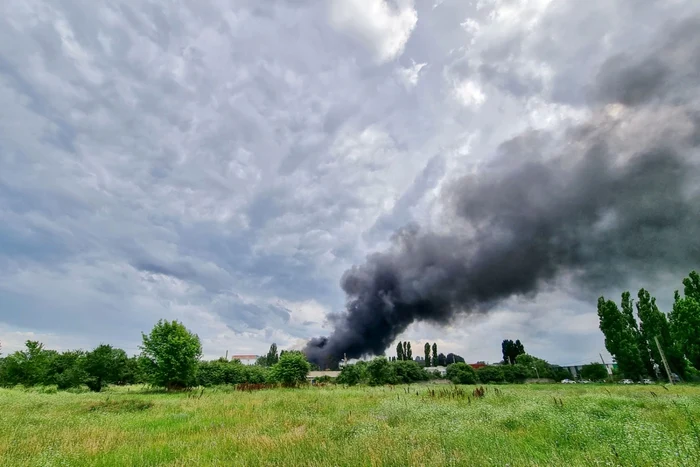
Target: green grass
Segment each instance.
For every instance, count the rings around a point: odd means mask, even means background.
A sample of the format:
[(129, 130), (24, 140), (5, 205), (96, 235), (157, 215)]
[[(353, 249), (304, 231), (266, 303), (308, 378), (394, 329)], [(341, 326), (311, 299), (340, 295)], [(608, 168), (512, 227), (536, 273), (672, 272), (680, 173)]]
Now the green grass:
[(666, 390), (660, 386), (538, 385), (487, 386), (485, 398), (475, 399), (469, 395), (474, 387), (464, 387), (464, 397), (446, 385), (387, 388), (346, 388), (331, 386), (320, 388), (267, 390), (249, 393), (209, 388), (202, 393), (149, 393), (138, 388), (115, 388), (99, 394), (46, 393), (0, 389), (0, 466), (238, 465), (242, 466), (271, 465), (327, 466), (332, 465), (463, 465), (467, 466), (588, 465), (630, 465), (643, 466), (700, 465), (700, 387), (678, 386)]

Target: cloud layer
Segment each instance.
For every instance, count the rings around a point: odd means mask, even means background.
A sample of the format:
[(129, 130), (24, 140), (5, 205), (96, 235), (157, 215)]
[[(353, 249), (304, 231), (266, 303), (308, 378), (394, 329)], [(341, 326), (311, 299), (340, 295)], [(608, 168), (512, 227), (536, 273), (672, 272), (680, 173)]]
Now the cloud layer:
[[(627, 107), (666, 91), (663, 69), (684, 61), (678, 54), (668, 63), (635, 63), (634, 49), (652, 40), (656, 31), (698, 9), (694, 2), (556, 2), (480, 1), (413, 2), (409, 1), (329, 2), (291, 0), (227, 2), (207, 1), (165, 7), (159, 2), (90, 2), (13, 0), (0, 5), (0, 209), (0, 341), (10, 343), (29, 333), (60, 341), (63, 348), (110, 341), (135, 352), (140, 334), (160, 318), (179, 318), (202, 336), (206, 354), (261, 352), (274, 340), (283, 348), (324, 331), (327, 313), (341, 311), (345, 298), (339, 283), (342, 272), (371, 252), (384, 249), (394, 230), (411, 221), (438, 232), (445, 225), (441, 194), (459, 177), (474, 176), (498, 156), (500, 143), (526, 131), (556, 132), (590, 116), (590, 102), (622, 101)], [(592, 306), (564, 291), (536, 298), (538, 304), (507, 302), (493, 318), (453, 325), (452, 329), (408, 328), (404, 336), (418, 340), (442, 336), (444, 346), (474, 359), (497, 359), (501, 338), (516, 337), (542, 350), (543, 357), (573, 359), (603, 347), (594, 322), (576, 318), (590, 315)], [(551, 329), (543, 320), (524, 327), (495, 324), (499, 316), (537, 315), (537, 309), (554, 309), (585, 327)], [(485, 326), (503, 333), (495, 338), (464, 336)], [(628, 69), (633, 91), (616, 87)], [(594, 71), (602, 68), (601, 87), (590, 89)], [(660, 281), (659, 293), (670, 293), (671, 285)]]

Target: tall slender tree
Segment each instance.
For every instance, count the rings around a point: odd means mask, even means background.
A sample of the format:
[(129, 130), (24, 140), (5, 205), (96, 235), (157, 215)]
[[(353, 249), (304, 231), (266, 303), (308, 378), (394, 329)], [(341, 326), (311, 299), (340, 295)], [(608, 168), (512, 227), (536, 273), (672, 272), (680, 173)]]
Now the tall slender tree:
[(433, 366), (437, 366), (438, 364), (438, 357), (437, 344), (435, 343), (433, 343), (432, 348), (432, 355), (433, 353), (432, 362)]
[(406, 346), (406, 350), (405, 354), (406, 360), (412, 360), (412, 353), (411, 344), (409, 341)]
[(431, 353), (431, 349), (430, 344), (426, 341), (424, 348), (425, 367), (430, 367), (431, 365), (431, 359), (430, 357)]
[(404, 359), (403, 356), (404, 349), (403, 344), (400, 340), (398, 344), (397, 343), (396, 354), (397, 354), (396, 357), (399, 361)]
[(668, 378), (664, 368), (660, 352), (656, 344), (655, 338), (657, 338), (670, 366), (672, 371), (684, 376), (685, 363), (682, 355), (674, 344), (671, 336), (670, 327), (666, 314), (660, 311), (657, 306), (655, 297), (652, 297), (649, 292), (642, 288), (638, 293), (638, 300), (636, 304), (637, 314), (640, 320), (640, 332), (648, 344), (652, 358), (664, 379)]
[(402, 360), (406, 360), (407, 359), (408, 349), (407, 342), (403, 342), (403, 351), (402, 356), (403, 356)]
[(619, 368), (624, 376), (630, 378), (641, 378), (644, 372), (644, 367), (642, 363), (636, 339), (627, 319), (614, 302), (603, 297), (598, 298), (598, 313), (600, 321), (600, 329), (604, 333), (606, 349), (615, 357)]
[(649, 344), (640, 331), (636, 320), (634, 316), (634, 305), (629, 291), (622, 292), (621, 301), (621, 311), (627, 322), (627, 325), (634, 336), (635, 341), (639, 351), (639, 355), (642, 363), (645, 375), (654, 375), (654, 369), (649, 348)]
[(270, 367), (277, 363), (279, 361), (280, 355), (278, 355), (277, 347), (276, 343), (272, 343), (270, 347), (268, 352), (266, 356), (266, 361), (267, 365), (266, 366)]
[(678, 291), (675, 292), (673, 310), (670, 314), (669, 318), (671, 333), (679, 352), (684, 355), (696, 369), (700, 369), (700, 276), (696, 271), (692, 271), (687, 278), (683, 279), (684, 291), (684, 297), (681, 297)]

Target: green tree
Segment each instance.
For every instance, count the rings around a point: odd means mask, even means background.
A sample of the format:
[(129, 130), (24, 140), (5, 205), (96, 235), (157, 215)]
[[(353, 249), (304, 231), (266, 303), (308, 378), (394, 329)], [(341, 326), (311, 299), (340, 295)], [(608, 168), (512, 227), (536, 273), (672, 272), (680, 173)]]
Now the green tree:
[(479, 380), (483, 383), (501, 382), (505, 381), (504, 369), (500, 366), (486, 366), (480, 368), (476, 371)]
[(362, 379), (362, 372), (360, 367), (355, 364), (351, 365), (346, 365), (342, 368), (340, 373), (336, 381), (341, 384), (346, 384), (350, 386), (356, 385), (360, 383)]
[(438, 365), (441, 366), (447, 366), (448, 363), (447, 360), (446, 356), (442, 353), (440, 353), (437, 358)]
[(398, 344), (397, 343), (396, 354), (397, 352), (396, 359), (399, 360), (404, 360), (404, 347), (402, 342), (400, 340)]
[(679, 353), (685, 355), (695, 369), (700, 369), (700, 276), (696, 271), (692, 271), (687, 278), (683, 279), (684, 291), (684, 295), (682, 298), (677, 290), (675, 293), (673, 309), (669, 316), (670, 328), (672, 336)]
[(405, 361), (398, 361), (391, 364), (396, 383), (400, 383), (409, 384), (415, 382), (427, 380), (429, 377), (423, 368), (421, 368), (419, 364), (411, 360), (407, 360)]
[(430, 357), (431, 353), (431, 349), (430, 344), (426, 342), (424, 347), (424, 351), (425, 367), (430, 367), (431, 365), (431, 359)]
[(190, 387), (195, 381), (197, 365), (202, 353), (201, 343), (199, 337), (188, 330), (182, 323), (175, 321), (159, 320), (148, 336), (142, 333), (143, 343), (140, 347), (146, 364), (148, 377), (153, 385), (170, 389)]
[(413, 360), (412, 353), (411, 344), (412, 343), (408, 342), (404, 344), (406, 345), (405, 359), (408, 360)]
[(431, 360), (432, 366), (438, 366), (438, 355), (437, 344), (435, 343), (433, 343), (432, 348), (432, 362)]
[(306, 378), (310, 370), (310, 365), (305, 356), (302, 352), (294, 351), (290, 351), (281, 356), (276, 364), (271, 367), (270, 374), (270, 380), (281, 383), (286, 386), (295, 386), (306, 381)]
[(98, 392), (107, 384), (114, 384), (118, 382), (126, 367), (128, 358), (125, 352), (120, 349), (115, 349), (109, 345), (103, 344), (86, 354), (84, 361), (84, 368), (87, 376), (86, 383), (91, 390)]
[(274, 344), (271, 344), (270, 348), (266, 356), (266, 366), (272, 367), (270, 366), (272, 366), (278, 362), (280, 357), (278, 354), (277, 347), (276, 343), (272, 343)]
[(522, 365), (516, 363), (512, 365), (503, 365), (502, 367), (504, 375), (504, 379), (509, 383), (522, 383), (529, 377), (529, 373), (527, 368)]
[(552, 366), (546, 361), (528, 354), (521, 354), (516, 357), (515, 362), (520, 365), (526, 370), (528, 377), (533, 378), (548, 378), (553, 379), (554, 375), (552, 370)]
[(66, 389), (80, 386), (86, 382), (87, 376), (84, 367), (86, 353), (83, 351), (65, 351), (54, 356), (49, 363), (48, 378), (51, 384), (56, 384), (59, 389)]
[(471, 366), (461, 362), (447, 366), (447, 378), (455, 384), (475, 384), (477, 381), (477, 375), (475, 370)]
[(636, 304), (638, 316), (640, 320), (640, 332), (648, 344), (653, 360), (658, 366), (659, 370), (664, 378), (669, 378), (666, 374), (661, 355), (657, 346), (655, 338), (657, 338), (672, 370), (684, 377), (685, 364), (682, 353), (678, 349), (673, 340), (671, 334), (670, 324), (665, 313), (661, 312), (656, 305), (656, 299), (649, 294), (645, 289), (640, 289), (638, 293), (638, 300)]
[(462, 357), (453, 353), (448, 353), (446, 357), (446, 360), (447, 364), (462, 362), (466, 363), (465, 359)]
[(502, 341), (502, 347), (503, 363), (508, 364), (515, 364), (516, 359), (518, 355), (525, 354), (525, 350), (523, 345), (520, 340), (513, 341), (513, 340), (506, 339)]
[(621, 307), (621, 311), (626, 320), (627, 320), (628, 326), (634, 336), (635, 342), (639, 350), (639, 354), (643, 368), (642, 374), (647, 375), (654, 375), (654, 369), (649, 348), (649, 344), (640, 331), (636, 320), (634, 316), (633, 307), (633, 302), (630, 297), (630, 293), (627, 291), (622, 294)]
[(595, 381), (603, 381), (608, 378), (608, 373), (606, 367), (601, 363), (597, 363), (593, 362), (588, 364), (581, 367), (580, 374), (581, 378), (590, 380)]
[(605, 337), (605, 345), (607, 350), (615, 357), (619, 369), (625, 377), (640, 379), (645, 371), (639, 352), (638, 342), (634, 333), (629, 324), (629, 320), (620, 311), (615, 303), (600, 296), (598, 300), (598, 313), (600, 321), (600, 328)]
[(395, 379), (393, 373), (393, 367), (385, 357), (375, 357), (367, 366), (367, 370), (368, 382), (371, 386), (375, 386), (394, 383)]

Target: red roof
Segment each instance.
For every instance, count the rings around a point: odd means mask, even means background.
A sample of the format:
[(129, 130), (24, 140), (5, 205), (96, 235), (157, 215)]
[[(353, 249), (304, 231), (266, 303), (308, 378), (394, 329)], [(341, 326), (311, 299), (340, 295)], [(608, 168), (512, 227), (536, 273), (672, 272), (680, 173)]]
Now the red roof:
[(477, 369), (487, 366), (485, 363), (479, 362), (478, 363), (474, 363), (470, 364), (469, 365), (476, 370)]

